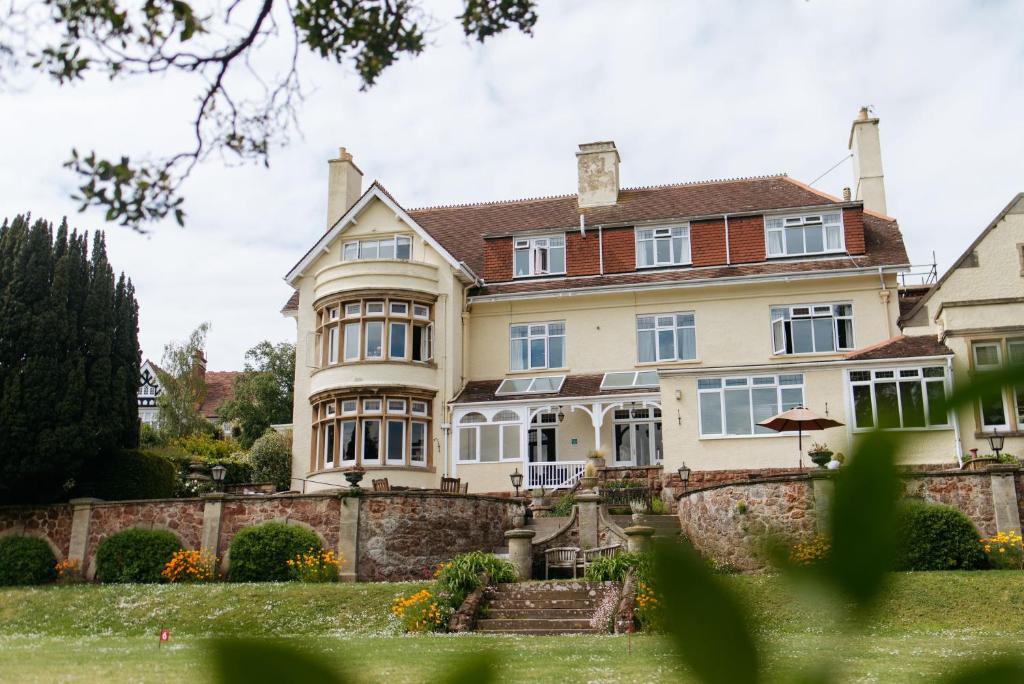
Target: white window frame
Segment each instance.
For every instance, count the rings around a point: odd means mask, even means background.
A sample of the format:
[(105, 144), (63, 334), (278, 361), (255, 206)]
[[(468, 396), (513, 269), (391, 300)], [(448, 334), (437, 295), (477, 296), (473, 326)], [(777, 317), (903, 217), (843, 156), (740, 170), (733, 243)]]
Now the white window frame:
[[(407, 420), (404, 418), (389, 418), (384, 421), (385, 436), (384, 443), (384, 459), (386, 464), (391, 465), (404, 465), (406, 461), (406, 450), (408, 449), (407, 432)], [(391, 428), (392, 424), (401, 425), (401, 439), (399, 440), (401, 445), (401, 453), (397, 459), (391, 458)]]
[[(499, 385), (495, 392), (496, 396), (506, 395), (531, 394), (545, 394), (560, 392), (566, 377), (565, 375), (559, 375), (556, 376), (522, 377), (508, 378), (504, 379)], [(511, 383), (528, 383), (525, 389), (509, 389)], [(554, 385), (554, 389), (550, 388)]]
[[(696, 318), (694, 312), (690, 311), (654, 314), (638, 314), (635, 322), (637, 350), (637, 364), (651, 364), (675, 361), (692, 361), (697, 359), (696, 346)], [(679, 346), (679, 330), (692, 329), (694, 336), (694, 356), (689, 358), (680, 358), (678, 352)], [(641, 332), (652, 331), (654, 335), (654, 359), (647, 360), (641, 359), (641, 352), (642, 346), (640, 342)], [(660, 351), (659, 336), (662, 331), (672, 331), (672, 356), (660, 357)], [(640, 325), (643, 318), (654, 318), (654, 327), (641, 329)], [(692, 324), (679, 324), (679, 316), (691, 316)], [(667, 323), (664, 319), (669, 319), (671, 324)]]
[[(651, 437), (650, 444), (654, 451), (650, 464), (646, 467), (662, 464), (664, 448), (664, 429), (662, 424), (663, 416), (660, 407), (648, 404), (644, 406), (626, 406), (612, 411), (612, 418), (613, 428), (611, 461), (615, 467), (633, 466), (637, 464), (637, 453), (636, 426), (643, 424), (650, 425)], [(614, 434), (615, 426), (626, 425), (630, 432), (630, 460), (620, 460), (615, 445), (616, 435)], [(661, 448), (659, 451), (657, 441), (658, 427), (661, 427)], [(620, 410), (628, 413), (629, 417), (621, 417), (617, 415)], [(647, 411), (645, 416), (636, 416), (639, 411)]]
[[(483, 463), (487, 464), (520, 461), (524, 460), (527, 441), (526, 426), (520, 415), (511, 418), (498, 420), (497, 416), (507, 409), (494, 411), (489, 417), (490, 411), (471, 411), (460, 417), (456, 425), (454, 441), (456, 462), (462, 464)], [(482, 439), (481, 429), (492, 428), (496, 430), (498, 450), (497, 459), (493, 461), (481, 461)], [(518, 453), (505, 453), (505, 435), (508, 430), (517, 434)], [(468, 434), (472, 445), (473, 458), (463, 459), (461, 451), (463, 433)], [(465, 417), (479, 414), (485, 420), (466, 422)]]
[[(430, 441), (428, 428), (428, 424), (424, 421), (418, 421), (414, 420), (410, 422), (409, 435), (409, 459), (410, 465), (421, 467), (426, 465)], [(423, 431), (423, 440), (421, 458), (417, 459), (415, 453), (413, 442), (413, 436), (418, 426)]]
[[(758, 432), (757, 422), (754, 418), (754, 404), (752, 394), (752, 390), (774, 388), (776, 393), (776, 408), (783, 408), (782, 391), (789, 389), (800, 389), (800, 401), (798, 405), (806, 405), (806, 379), (803, 373), (780, 373), (776, 375), (735, 376), (716, 376), (697, 379), (697, 408), (700, 439), (735, 439), (770, 438), (793, 435), (795, 432)], [(746, 389), (749, 396), (749, 405), (751, 429), (751, 434), (727, 434), (725, 395), (726, 390), (734, 391)], [(704, 394), (717, 394), (721, 419), (721, 433), (711, 433), (705, 429), (701, 398)], [(701, 381), (710, 382), (719, 381), (718, 387), (700, 387)], [(782, 383), (781, 378), (801, 378), (799, 383)], [(771, 383), (765, 383), (767, 379), (771, 379)]]
[(332, 365), (338, 363), (340, 329), (338, 325), (334, 325), (329, 328), (328, 333), (328, 357), (327, 362)]
[[(567, 271), (567, 250), (565, 234), (557, 234), (513, 239), (513, 275), (518, 278), (547, 275), (564, 275)], [(528, 272), (524, 273), (519, 273), (516, 265), (518, 253), (522, 251), (526, 252)], [(562, 251), (562, 270), (554, 270), (550, 267), (552, 262), (551, 253), (558, 250)], [(547, 266), (543, 266), (541, 262), (546, 260)]]
[[(650, 227), (635, 227), (635, 244), (636, 268), (641, 269), (692, 264), (691, 233), (690, 223), (674, 226)], [(669, 258), (665, 260), (658, 259), (658, 241), (667, 241)], [(652, 243), (651, 249), (652, 263), (643, 263), (644, 245), (648, 242)], [(681, 242), (678, 259), (675, 254), (674, 243), (677, 239)]]
[[(386, 238), (352, 241), (344, 243), (341, 253), (341, 261), (348, 261), (379, 259), (405, 261), (411, 260), (412, 252), (412, 240), (410, 236), (404, 235), (396, 235)], [(391, 249), (392, 257), (379, 257), (382, 245)], [(408, 256), (403, 258), (398, 256), (399, 245), (404, 246), (408, 252)], [(369, 245), (373, 245), (373, 256), (369, 255)]]
[[(849, 424), (854, 432), (869, 432), (878, 428), (877, 384), (896, 384), (896, 395), (900, 424), (899, 428), (879, 428), (886, 431), (899, 432), (910, 432), (944, 430), (952, 430), (952, 421), (948, 408), (946, 415), (946, 422), (932, 424), (930, 417), (930, 402), (927, 384), (942, 384), (944, 392), (949, 393), (949, 374), (944, 364), (939, 363), (910, 366), (888, 366), (865, 369), (851, 369), (846, 372)], [(925, 425), (919, 426), (904, 427), (903, 400), (899, 385), (903, 383), (910, 383), (916, 381), (921, 387)], [(856, 406), (854, 396), (854, 387), (870, 387), (872, 418), (872, 426), (858, 426)], [(925, 370), (939, 369), (943, 372), (942, 378), (926, 375)], [(859, 379), (862, 373), (870, 373), (870, 379)], [(915, 377), (908, 374), (914, 371), (918, 372)], [(891, 376), (881, 375), (891, 372)]]
[[(360, 462), (380, 465), (386, 456), (385, 451), (385, 443), (386, 439), (385, 428), (385, 420), (382, 414), (381, 416), (370, 418), (363, 418), (360, 422), (359, 430), (360, 436)], [(366, 426), (371, 423), (375, 423), (377, 426), (378, 437), (377, 444), (377, 458), (373, 459), (368, 459), (366, 455), (367, 433)]]
[[(972, 368), (975, 372), (982, 373), (996, 371), (1003, 367), (1004, 356), (1003, 351), (1003, 340), (980, 340), (971, 342), (971, 352)], [(979, 397), (977, 401), (978, 419), (978, 426), (981, 432), (1000, 430), (1005, 432), (1010, 430), (1010, 414), (1005, 391), (1000, 390), (1000, 397), (1002, 405), (1003, 422), (999, 424), (991, 424), (985, 423), (984, 410), (982, 404), (983, 398)], [(997, 361), (993, 364), (983, 364), (979, 362), (977, 352), (979, 348), (992, 348), (996, 350)]]
[[(770, 322), (772, 353), (776, 355), (797, 356), (811, 354), (837, 353), (855, 349), (855, 316), (852, 302), (827, 302), (827, 303), (772, 305), (770, 309)], [(786, 321), (801, 320), (812, 320), (827, 317), (832, 319), (832, 337), (834, 349), (821, 351), (814, 349), (808, 352), (787, 352)], [(850, 320), (850, 332), (847, 346), (839, 346), (839, 321)], [(849, 314), (837, 314), (837, 307), (849, 306)], [(815, 341), (812, 322), (812, 345)]]
[[(421, 322), (414, 322), (410, 328), (410, 332), (408, 350), (409, 354), (408, 359), (415, 363), (430, 363), (433, 359), (433, 335), (434, 325), (432, 322), (425, 324)], [(422, 358), (417, 360), (413, 358), (413, 338), (412, 331), (416, 328), (421, 328), (423, 332), (421, 333), (420, 350)]]
[[(387, 356), (389, 359), (402, 360), (411, 360), (410, 339), (409, 330), (410, 326), (409, 322), (402, 320), (389, 320), (387, 326)], [(401, 328), (402, 355), (393, 354), (392, 340), (396, 337), (395, 332), (396, 328)]]
[[(768, 259), (798, 256), (807, 256), (842, 253), (846, 251), (843, 213), (841, 210), (810, 213), (764, 215), (765, 239), (765, 252)], [(799, 228), (803, 231), (802, 240), (805, 250), (789, 252), (786, 237), (786, 228)], [(814, 228), (820, 226), (822, 234), (822, 251), (808, 251), (806, 236), (808, 228)], [(838, 246), (829, 247), (829, 229), (837, 230)], [(773, 239), (776, 235), (781, 249), (773, 249)]]
[[(510, 363), (509, 367), (511, 371), (524, 371), (566, 368), (567, 351), (565, 321), (549, 321), (547, 322), (513, 323), (509, 325), (509, 355)], [(557, 366), (551, 365), (550, 340), (559, 336), (562, 340), (562, 363)], [(531, 351), (533, 340), (544, 339), (544, 365), (532, 365), (532, 355)], [(525, 340), (526, 348), (526, 366), (521, 368), (516, 366), (516, 357), (514, 353), (514, 340)], [(514, 337), (514, 331), (518, 328), (526, 328), (526, 336)], [(552, 325), (561, 325), (563, 331), (559, 334), (551, 334)], [(535, 331), (535, 328), (543, 327), (543, 332)]]

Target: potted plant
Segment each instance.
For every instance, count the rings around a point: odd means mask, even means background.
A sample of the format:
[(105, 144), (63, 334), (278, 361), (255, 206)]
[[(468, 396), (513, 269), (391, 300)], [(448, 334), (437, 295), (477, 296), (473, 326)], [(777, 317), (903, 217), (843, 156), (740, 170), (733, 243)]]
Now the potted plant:
[(360, 489), (359, 483), (363, 478), (366, 472), (363, 468), (356, 466), (344, 472), (344, 476), (352, 488), (356, 490)]
[(599, 479), (597, 476), (597, 469), (592, 462), (588, 462), (585, 466), (583, 474), (580, 481), (581, 483), (581, 488), (587, 490), (592, 490), (597, 486)]
[(632, 514), (632, 520), (634, 524), (641, 524), (643, 521), (643, 516), (648, 510), (647, 502), (641, 498), (630, 499), (630, 507)]
[(600, 449), (594, 449), (589, 452), (587, 457), (588, 459), (588, 463), (594, 465), (595, 469), (599, 469), (605, 467), (606, 463), (605, 458), (605, 452)]
[(808, 450), (808, 454), (811, 460), (820, 468), (824, 469), (831, 459), (834, 452), (826, 445), (817, 443), (813, 443)]

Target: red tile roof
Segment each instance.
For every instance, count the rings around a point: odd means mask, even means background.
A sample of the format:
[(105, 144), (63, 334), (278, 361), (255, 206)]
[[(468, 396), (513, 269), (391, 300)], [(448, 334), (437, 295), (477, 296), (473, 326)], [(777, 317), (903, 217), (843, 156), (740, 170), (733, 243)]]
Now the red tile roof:
[(298, 310), (299, 300), (299, 291), (295, 290), (282, 308), (280, 313), (284, 314), (289, 312)]
[(550, 393), (510, 394), (496, 395), (495, 393), (503, 379), (471, 381), (467, 382), (463, 389), (452, 403), (476, 403), (517, 400), (543, 400), (576, 397), (609, 396), (628, 394), (658, 393), (658, 388), (647, 387), (627, 388), (612, 390), (604, 390), (600, 387), (604, 374), (567, 375), (560, 391)]
[(952, 351), (934, 335), (919, 335), (917, 336), (898, 336), (847, 354), (845, 359), (852, 360), (879, 360), (953, 355)]
[(238, 371), (207, 371), (205, 375), (206, 387), (206, 396), (199, 409), (199, 413), (206, 418), (218, 418), (218, 412), (222, 405), (234, 397), (234, 379), (242, 373)]

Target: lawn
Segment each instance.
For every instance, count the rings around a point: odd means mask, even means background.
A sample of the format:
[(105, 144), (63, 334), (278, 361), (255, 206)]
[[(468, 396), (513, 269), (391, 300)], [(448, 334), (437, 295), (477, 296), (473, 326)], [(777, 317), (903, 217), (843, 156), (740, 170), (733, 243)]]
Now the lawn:
[[(655, 637), (495, 637), (479, 635), (400, 636), (391, 632), (386, 609), (395, 593), (413, 591), (423, 583), (336, 585), (81, 586), (0, 590), (0, 680), (7, 682), (147, 682), (210, 681), (206, 652), (209, 636), (240, 635), (288, 642), (316, 651), (325, 660), (360, 682), (430, 682), (460, 655), (482, 651), (502, 654), (502, 680), (520, 682), (653, 682), (688, 678), (675, 664), (664, 642)], [(828, 619), (816, 598), (795, 596), (778, 576), (747, 576), (726, 578), (746, 597), (756, 617), (773, 673), (781, 673), (828, 655), (839, 660), (844, 681), (925, 682), (950, 669), (952, 661), (980, 655), (1024, 652), (1024, 574), (1012, 572), (899, 574), (877, 620), (866, 633), (852, 633)], [(157, 636), (161, 623), (171, 629), (170, 645), (159, 647)]]

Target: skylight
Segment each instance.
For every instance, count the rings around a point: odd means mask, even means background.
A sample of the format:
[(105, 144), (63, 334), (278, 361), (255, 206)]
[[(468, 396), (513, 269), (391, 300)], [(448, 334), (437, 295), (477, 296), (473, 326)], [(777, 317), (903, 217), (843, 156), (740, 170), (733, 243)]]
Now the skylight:
[(515, 378), (503, 380), (496, 391), (495, 395), (552, 393), (560, 391), (565, 379), (565, 375), (528, 378)]
[(636, 387), (659, 387), (659, 382), (656, 370), (644, 371), (610, 372), (604, 375), (601, 384), (601, 389), (620, 389)]

